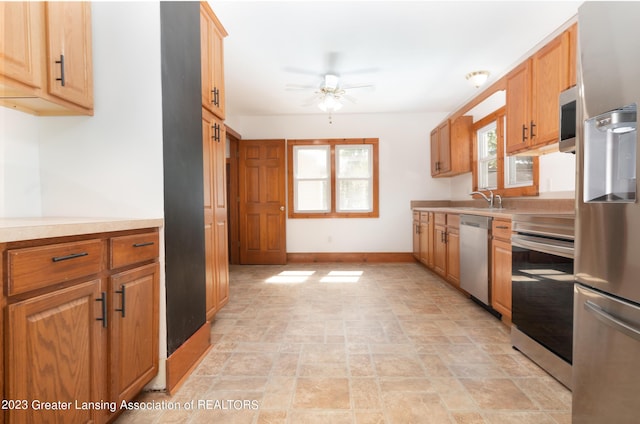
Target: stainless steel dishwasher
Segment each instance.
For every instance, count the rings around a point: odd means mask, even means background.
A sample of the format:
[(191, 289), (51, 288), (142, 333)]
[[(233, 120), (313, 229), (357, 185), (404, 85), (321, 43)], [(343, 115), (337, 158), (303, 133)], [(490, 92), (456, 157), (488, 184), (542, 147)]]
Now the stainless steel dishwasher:
[(490, 284), (489, 271), (490, 233), (492, 218), (490, 217), (474, 215), (460, 215), (460, 286), (471, 295), (474, 300), (478, 301), (489, 310), (493, 313), (493, 309), (490, 306)]

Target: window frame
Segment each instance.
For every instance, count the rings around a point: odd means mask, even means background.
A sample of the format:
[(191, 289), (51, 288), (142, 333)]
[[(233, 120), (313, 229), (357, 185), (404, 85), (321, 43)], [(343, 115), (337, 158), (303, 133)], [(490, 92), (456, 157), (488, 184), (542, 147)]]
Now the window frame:
[[(329, 139), (287, 140), (287, 149), (288, 203), (288, 217), (293, 219), (298, 218), (379, 218), (379, 162), (378, 158), (379, 152), (379, 140), (376, 138), (359, 138), (357, 139)], [(365, 212), (353, 211), (355, 212), (339, 212), (337, 209), (337, 191), (336, 148), (340, 145), (357, 145), (362, 144), (371, 145), (372, 155), (371, 171), (372, 173), (372, 210)], [(294, 175), (294, 146), (314, 146), (329, 146), (330, 156), (329, 160), (330, 166), (330, 206), (328, 212), (296, 212), (294, 207), (295, 203), (295, 186), (296, 181)]]
[[(531, 185), (507, 187), (505, 185), (505, 170), (506, 156), (505, 137), (506, 107), (502, 107), (479, 120), (475, 122), (472, 127), (473, 140), (472, 191), (487, 191), (488, 189), (478, 187), (478, 148), (477, 131), (490, 124), (491, 122), (496, 121), (497, 141), (497, 168), (498, 172), (496, 189), (490, 189), (494, 194), (498, 194), (503, 197), (535, 196), (539, 196), (539, 158), (533, 155), (533, 180)], [(473, 198), (481, 198), (477, 194)]]

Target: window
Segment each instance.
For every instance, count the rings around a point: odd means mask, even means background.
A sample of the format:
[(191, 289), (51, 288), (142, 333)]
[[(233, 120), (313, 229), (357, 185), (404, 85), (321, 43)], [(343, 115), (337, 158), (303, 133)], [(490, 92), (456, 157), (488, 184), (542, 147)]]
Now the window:
[(378, 139), (326, 139), (322, 140), (288, 140), (288, 152), (289, 218), (309, 217), (315, 218), (324, 217), (378, 217)]
[(473, 127), (475, 134), (474, 147), (473, 190), (491, 190), (503, 196), (521, 196), (538, 194), (538, 157), (526, 156), (506, 156), (506, 125), (505, 108), (501, 108), (484, 118), (476, 122)]

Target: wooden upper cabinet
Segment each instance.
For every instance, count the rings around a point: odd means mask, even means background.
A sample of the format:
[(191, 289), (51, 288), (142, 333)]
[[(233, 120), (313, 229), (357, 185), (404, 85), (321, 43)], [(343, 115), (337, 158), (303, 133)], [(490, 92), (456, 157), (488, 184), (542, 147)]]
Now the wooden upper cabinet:
[(507, 110), (507, 154), (527, 152), (534, 155), (537, 149), (557, 142), (559, 134), (559, 93), (575, 83), (575, 25), (549, 42), (532, 56), (508, 74), (506, 78), (507, 96), (506, 106)]
[(213, 113), (219, 118), (225, 120), (225, 101), (224, 78), (224, 57), (223, 40), (228, 34), (214, 13), (206, 2), (201, 2), (200, 12), (201, 38), (201, 64), (202, 86), (202, 105)]
[(3, 29), (0, 39), (0, 104), (12, 108), (36, 115), (93, 115), (93, 78), (92, 61), (91, 6), (89, 2), (0, 2), (0, 20)]
[(506, 133), (506, 147), (507, 153), (510, 153), (523, 150), (528, 146), (529, 134), (528, 120), (530, 113), (530, 85), (531, 63), (528, 59), (508, 74), (506, 78), (506, 108), (507, 112)]
[(471, 127), (473, 118), (470, 116), (461, 116), (454, 120), (447, 119), (431, 132), (430, 142), (431, 144), (431, 175), (434, 177), (447, 177), (461, 174), (467, 172), (471, 172)]
[[(14, 86), (22, 84), (28, 87), (41, 88), (43, 68), (40, 63), (40, 58), (44, 54), (42, 40), (37, 35), (42, 31), (43, 13), (42, 5), (35, 2), (6, 2), (0, 2), (0, 20), (3, 28), (0, 39), (0, 60), (2, 64), (0, 68), (0, 91), (3, 95), (20, 94), (20, 89)], [(15, 84), (10, 84), (9, 80)]]
[(89, 2), (46, 2), (47, 55), (48, 85), (50, 94), (88, 109), (93, 107), (92, 39), (91, 34), (91, 7)]

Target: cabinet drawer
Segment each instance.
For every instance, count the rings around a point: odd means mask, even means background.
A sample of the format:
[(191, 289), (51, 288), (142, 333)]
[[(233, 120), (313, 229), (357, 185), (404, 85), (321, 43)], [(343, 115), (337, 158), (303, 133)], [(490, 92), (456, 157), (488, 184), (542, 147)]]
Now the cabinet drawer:
[(444, 226), (446, 225), (446, 214), (444, 213), (434, 213), (434, 221), (435, 225), (439, 225)]
[(454, 228), (459, 228), (460, 223), (460, 219), (459, 215), (447, 214), (447, 227)]
[(429, 221), (429, 212), (420, 212), (420, 222), (423, 223), (428, 223)]
[(127, 236), (115, 237), (110, 240), (110, 268), (117, 268), (132, 264), (154, 259), (159, 255), (159, 236), (157, 232), (150, 232), (148, 233), (138, 234)]
[(8, 250), (8, 291), (9, 296), (23, 293), (57, 283), (99, 273), (102, 267), (103, 243), (99, 240), (89, 240), (26, 248)]
[(416, 211), (414, 211), (413, 214), (413, 220), (415, 221), (419, 221), (420, 217), (420, 212)]
[(511, 238), (511, 234), (512, 230), (511, 221), (493, 220), (492, 225), (492, 234), (493, 238), (499, 239), (510, 242)]

